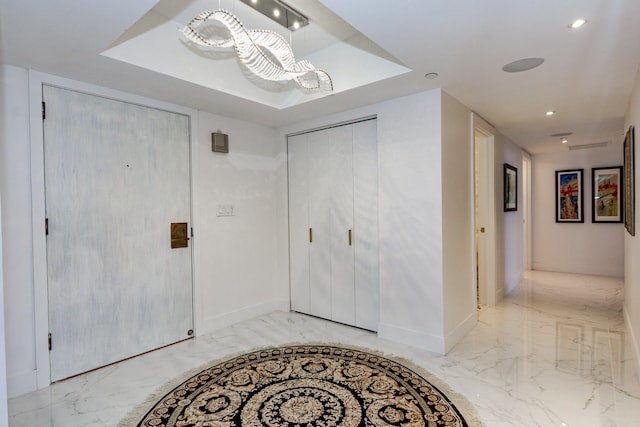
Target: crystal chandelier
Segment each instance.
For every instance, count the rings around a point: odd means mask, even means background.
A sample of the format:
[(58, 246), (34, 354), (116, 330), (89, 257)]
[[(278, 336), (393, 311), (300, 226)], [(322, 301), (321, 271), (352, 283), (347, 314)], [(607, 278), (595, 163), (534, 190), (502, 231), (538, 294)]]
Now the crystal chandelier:
[[(317, 69), (307, 60), (296, 61), (291, 46), (280, 34), (267, 30), (247, 30), (237, 17), (226, 10), (219, 9), (214, 11), (204, 11), (189, 21), (181, 32), (191, 41), (199, 45), (211, 48), (234, 48), (239, 60), (253, 73), (264, 80), (279, 81), (295, 80), (302, 88), (312, 90), (318, 89), (332, 92), (333, 88), (332, 80), (326, 72)], [(230, 34), (229, 38), (216, 39), (208, 38), (199, 29), (207, 20), (213, 20), (219, 22), (227, 28)]]

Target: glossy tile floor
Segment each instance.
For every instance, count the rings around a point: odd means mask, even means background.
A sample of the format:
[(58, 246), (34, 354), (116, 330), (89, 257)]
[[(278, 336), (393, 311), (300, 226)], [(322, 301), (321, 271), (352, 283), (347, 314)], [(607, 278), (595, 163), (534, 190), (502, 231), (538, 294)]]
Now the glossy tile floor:
[(299, 314), (278, 312), (264, 316), (72, 379), (9, 401), (10, 426), (38, 427), (43, 426), (116, 426), (119, 420), (167, 381), (206, 362), (261, 346), (306, 342), (325, 342), (342, 343), (375, 349), (411, 360), (446, 382), (452, 390), (462, 394), (473, 403), (478, 416), (486, 426), (566, 426), (570, 427), (613, 426), (629, 427), (640, 425), (640, 388), (621, 312), (622, 282), (618, 279), (543, 272), (528, 272), (521, 284), (498, 305), (480, 309), (478, 325), (447, 355), (443, 356), (379, 339), (375, 334)]

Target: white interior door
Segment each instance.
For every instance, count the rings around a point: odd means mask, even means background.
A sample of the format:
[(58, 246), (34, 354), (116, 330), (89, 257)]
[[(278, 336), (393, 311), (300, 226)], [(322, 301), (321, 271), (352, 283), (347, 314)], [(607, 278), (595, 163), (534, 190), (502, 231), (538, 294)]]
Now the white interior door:
[(354, 196), (353, 165), (352, 126), (341, 126), (324, 131), (330, 152), (330, 175), (329, 175), (331, 195), (330, 207), (331, 221), (331, 320), (351, 325), (355, 325), (355, 292), (354, 279), (353, 212)]
[(193, 328), (191, 248), (171, 249), (170, 224), (176, 222), (189, 223), (190, 216), (189, 117), (182, 115), (45, 85), (42, 90), (47, 113), (44, 123), (46, 213), (48, 220), (47, 257), (50, 332), (52, 336), (51, 365), (51, 380), (55, 381), (190, 337)]
[(353, 136), (354, 225), (353, 243), (355, 251), (355, 299), (356, 314), (355, 325), (370, 330), (377, 330), (379, 319), (379, 263), (378, 238), (379, 234), (378, 223), (378, 187), (377, 128), (377, 120), (368, 120), (353, 124), (352, 128)]
[(331, 228), (331, 204), (332, 200), (330, 144), (324, 132), (313, 132), (307, 134), (307, 139), (309, 154), (309, 225), (312, 231), (312, 237), (309, 247), (309, 271), (310, 314), (331, 320), (331, 305), (332, 299), (331, 290), (331, 245), (332, 241)]
[(288, 153), (291, 304), (293, 310), (372, 330), (377, 330), (379, 314), (378, 194), (377, 175), (377, 128), (375, 119), (338, 126), (288, 137)]
[(312, 234), (309, 222), (309, 145), (307, 141), (308, 134), (289, 136), (288, 141), (288, 157), (289, 205), (290, 274), (291, 310), (306, 313), (310, 313), (310, 291), (309, 286), (310, 280), (309, 247)]
[(493, 135), (477, 127), (475, 131), (476, 175), (476, 193), (475, 197), (476, 203), (476, 260), (478, 303), (483, 304), (494, 305), (496, 300), (495, 273), (495, 195), (495, 184)]

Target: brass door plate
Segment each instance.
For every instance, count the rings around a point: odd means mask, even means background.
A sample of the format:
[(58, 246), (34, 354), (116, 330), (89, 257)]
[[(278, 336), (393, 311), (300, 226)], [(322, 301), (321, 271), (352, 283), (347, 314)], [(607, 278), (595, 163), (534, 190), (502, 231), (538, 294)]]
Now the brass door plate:
[(183, 248), (188, 247), (188, 243), (189, 239), (188, 234), (188, 225), (185, 221), (185, 223), (171, 223), (171, 248)]

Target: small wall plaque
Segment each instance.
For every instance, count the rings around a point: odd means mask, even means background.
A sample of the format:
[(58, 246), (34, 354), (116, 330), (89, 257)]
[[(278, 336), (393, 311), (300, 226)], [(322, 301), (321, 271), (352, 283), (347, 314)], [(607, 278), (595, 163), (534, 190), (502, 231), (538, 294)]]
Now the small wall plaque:
[(226, 134), (216, 132), (212, 134), (212, 151), (220, 153), (229, 153), (228, 139), (228, 135)]

